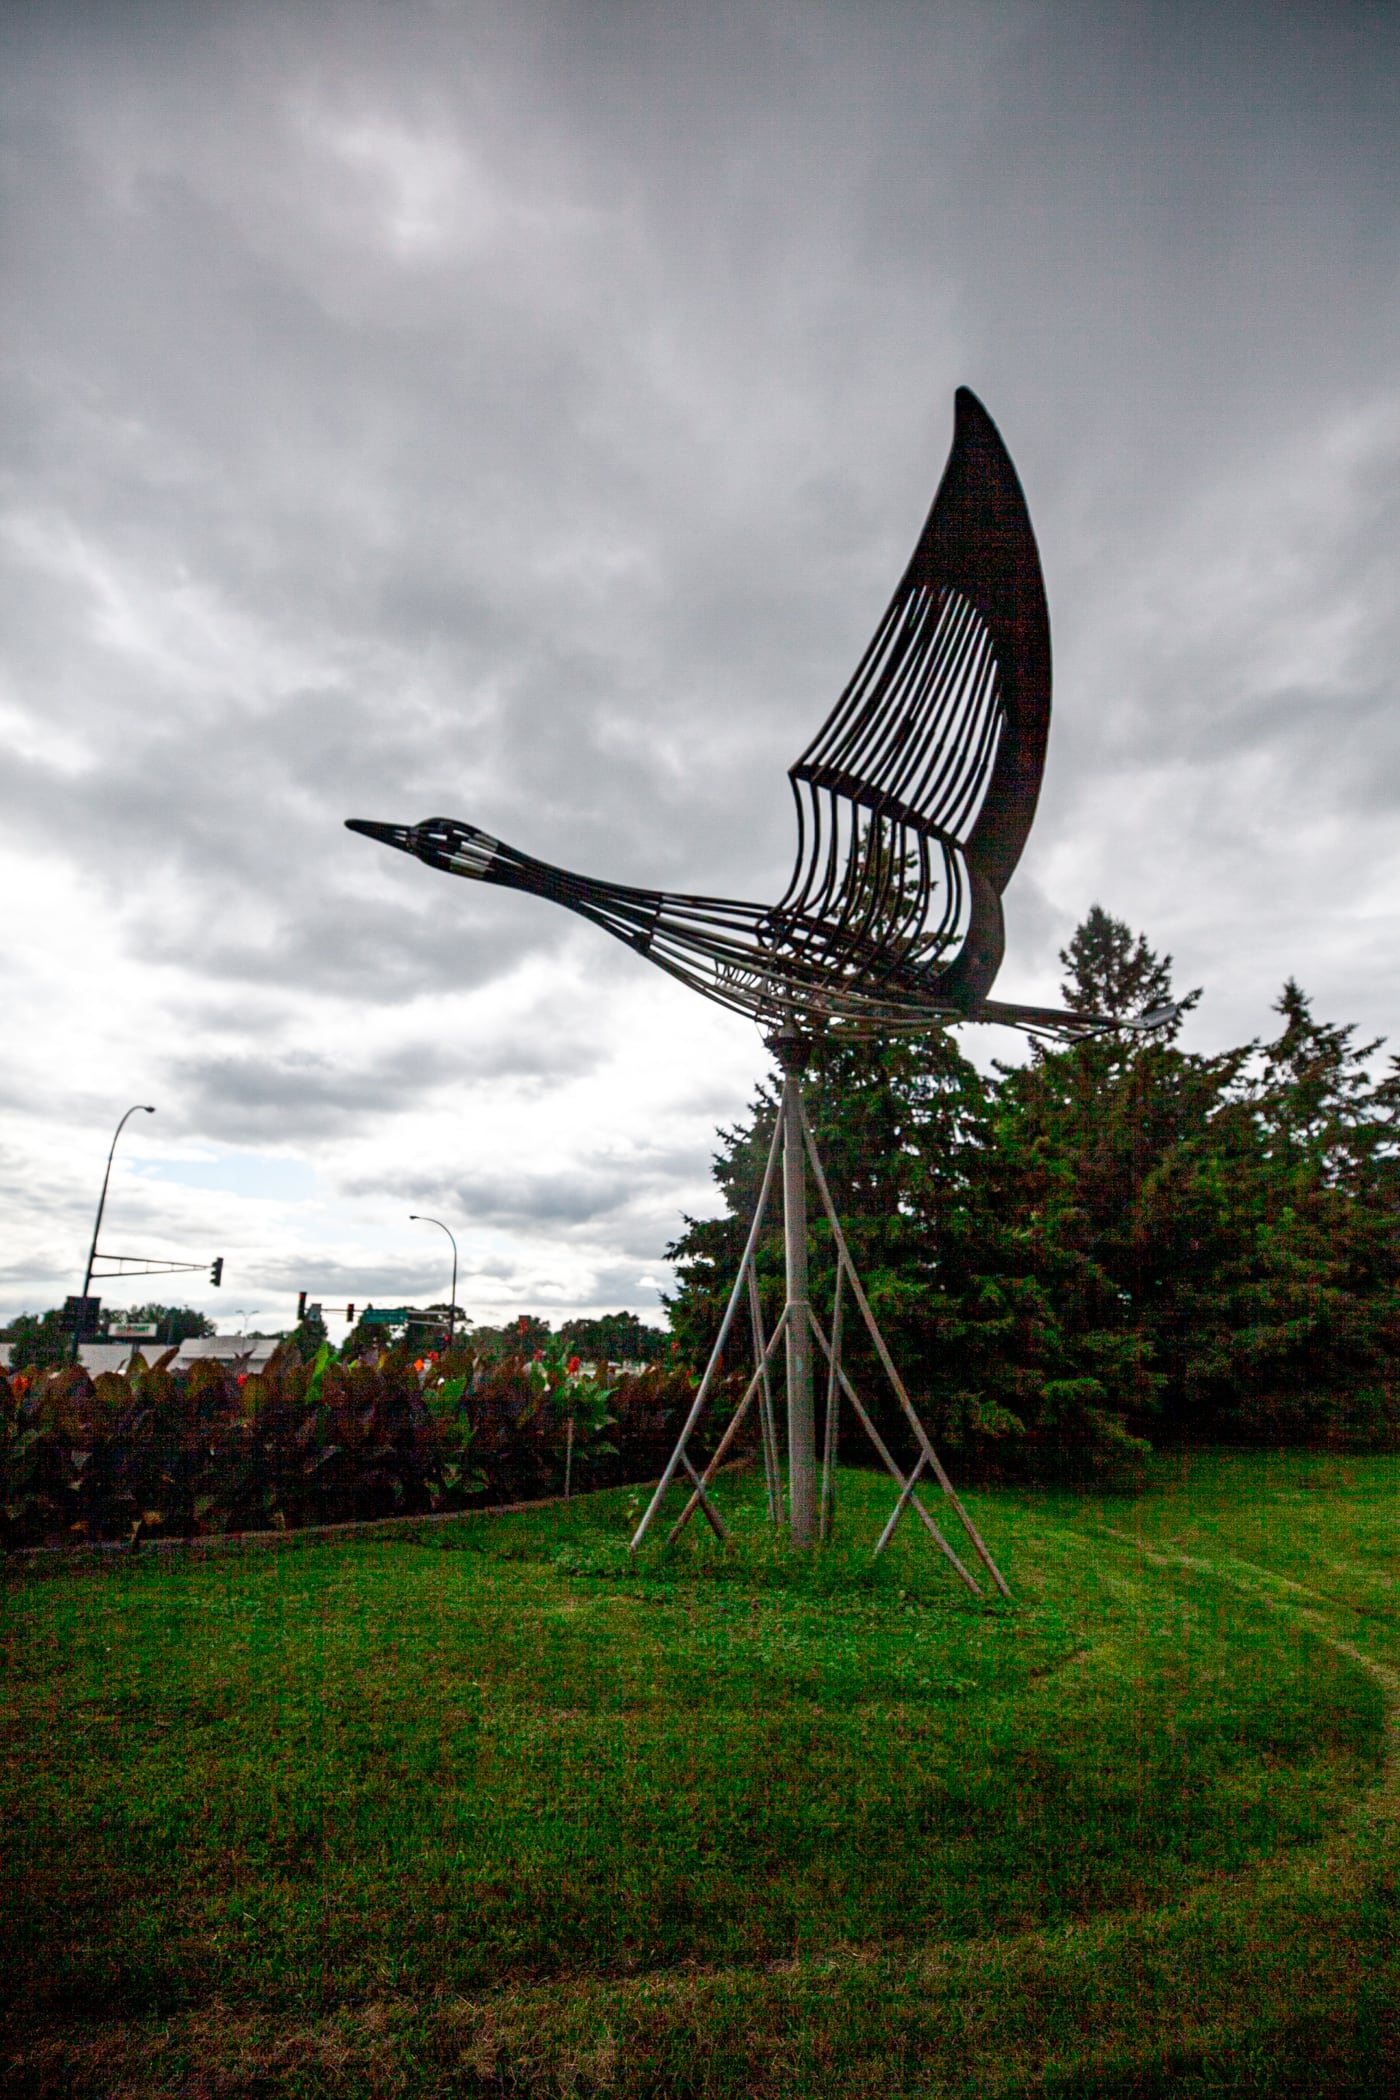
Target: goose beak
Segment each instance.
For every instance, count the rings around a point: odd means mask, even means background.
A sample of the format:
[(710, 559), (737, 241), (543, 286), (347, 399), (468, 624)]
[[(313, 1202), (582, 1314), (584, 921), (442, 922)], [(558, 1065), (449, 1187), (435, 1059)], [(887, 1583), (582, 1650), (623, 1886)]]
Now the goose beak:
[(404, 825), (384, 823), (372, 820), (348, 819), (345, 826), (352, 831), (408, 852), (414, 852), (413, 827)]

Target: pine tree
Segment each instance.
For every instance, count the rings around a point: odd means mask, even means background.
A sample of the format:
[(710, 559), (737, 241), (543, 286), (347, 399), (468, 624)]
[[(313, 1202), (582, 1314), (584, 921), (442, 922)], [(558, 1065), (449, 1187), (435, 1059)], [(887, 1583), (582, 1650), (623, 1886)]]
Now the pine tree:
[[(1172, 956), (1158, 957), (1141, 934), (1135, 936), (1126, 922), (1113, 917), (1096, 902), (1058, 958), (1068, 975), (1061, 985), (1061, 997), (1072, 1012), (1120, 1021), (1138, 1018), (1172, 1001)], [(1201, 994), (1193, 991), (1179, 1005), (1182, 1014), (1195, 1006)], [(1179, 1018), (1170, 1025), (1173, 1037), (1179, 1026)]]
[(1369, 1071), (1380, 1042), (1357, 1043), (1355, 1028), (1319, 1022), (1297, 982), (1289, 979), (1275, 1006), (1284, 1024), (1241, 1090), (1253, 1120), (1258, 1158), (1249, 1203), (1240, 1203), (1234, 1249), (1220, 1264), (1215, 1285), (1223, 1308), (1215, 1354), (1197, 1375), (1215, 1383), (1219, 1427), (1225, 1434), (1279, 1438), (1338, 1436), (1353, 1440), (1389, 1436), (1400, 1414), (1392, 1367), (1400, 1340), (1400, 1229), (1397, 1225), (1396, 1064), (1379, 1083)]

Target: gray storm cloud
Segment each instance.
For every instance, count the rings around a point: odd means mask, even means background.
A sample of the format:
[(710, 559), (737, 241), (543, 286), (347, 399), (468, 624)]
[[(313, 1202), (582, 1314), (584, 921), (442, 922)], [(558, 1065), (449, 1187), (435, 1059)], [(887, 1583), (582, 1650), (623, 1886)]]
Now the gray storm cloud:
[[(1395, 518), (1400, 485), (1397, 13), (1337, 5), (640, 8), (224, 5), (10, 9), (0, 26), (5, 352), (0, 447), (0, 729), (5, 741), (6, 1003), (25, 1023), (0, 1110), (15, 1176), (2, 1257), (14, 1305), (67, 1288), (60, 1249), (81, 1240), (91, 1160), (131, 1087), (163, 1089), (165, 1128), (237, 1144), (299, 1144), (350, 1204), (405, 1178), (478, 1191), (502, 1274), (536, 1277), (591, 1219), (593, 1276), (617, 1283), (648, 1235), (653, 1263), (704, 1179), (713, 1122), (739, 1110), (762, 1053), (739, 1042), (718, 1079), (705, 1033), (657, 994), (665, 1172), (639, 1171), (638, 1215), (597, 1159), (646, 1137), (627, 1059), (644, 967), (541, 906), (443, 880), (342, 832), (344, 816), (464, 816), (545, 857), (623, 879), (763, 897), (782, 886), (793, 842), (784, 771), (853, 668), (917, 533), (947, 447), (953, 386), (971, 382), (997, 417), (1025, 482), (1045, 561), (1057, 650), (1056, 712), (1042, 813), (1009, 898), (1008, 993), (1051, 990), (1057, 949), (1094, 896), (1137, 921), (1207, 990), (1202, 1041), (1254, 1033), (1290, 969), (1338, 1016), (1384, 1033), (1398, 1018)], [(580, 1086), (573, 1138), (522, 1110), (490, 1161), (494, 1109)]]

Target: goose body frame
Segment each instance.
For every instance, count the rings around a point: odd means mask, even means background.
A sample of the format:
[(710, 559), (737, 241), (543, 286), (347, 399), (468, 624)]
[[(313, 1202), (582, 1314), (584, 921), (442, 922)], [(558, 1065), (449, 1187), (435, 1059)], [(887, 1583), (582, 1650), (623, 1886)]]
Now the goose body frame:
[(1044, 765), (1052, 703), (1049, 619), (1038, 553), (1021, 484), (995, 424), (971, 391), (957, 389), (953, 445), (927, 521), (885, 615), (837, 705), (789, 773), (797, 814), (798, 850), (788, 889), (775, 905), (646, 889), (585, 877), (547, 863), (455, 818), (434, 818), (412, 825), (351, 818), (348, 826), (446, 872), (544, 897), (588, 920), (707, 997), (772, 1029), (868, 1036), (986, 1020), (1063, 1038), (1103, 1025), (1086, 1016), (989, 1000), (1004, 948), (1002, 895), (1031, 829)]

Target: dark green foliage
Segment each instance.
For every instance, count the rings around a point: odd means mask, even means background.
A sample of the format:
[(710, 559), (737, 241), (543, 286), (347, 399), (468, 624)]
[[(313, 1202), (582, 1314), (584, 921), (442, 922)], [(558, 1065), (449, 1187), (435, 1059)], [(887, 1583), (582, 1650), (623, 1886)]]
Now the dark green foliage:
[[(806, 1098), (859, 1270), (916, 1401), (965, 1471), (992, 1477), (1122, 1478), (1138, 1471), (1151, 1442), (1210, 1439), (1388, 1444), (1400, 1434), (1400, 1173), (1397, 1168), (1400, 1066), (1373, 1077), (1374, 1045), (1317, 1019), (1291, 981), (1279, 1000), (1279, 1037), (1210, 1058), (1180, 1050), (1177, 1023), (1148, 1039), (1124, 1027), (984, 1077), (942, 1035), (878, 1046), (824, 1042), (815, 1052)], [(672, 1251), (681, 1279), (671, 1321), (690, 1362), (711, 1344), (752, 1212), (776, 1109), (772, 1088), (759, 1093), (745, 1126), (725, 1133), (715, 1168), (727, 1214), (688, 1225)], [(1074, 1010), (1128, 1019), (1172, 997), (1170, 961), (1096, 905), (1065, 953), (1064, 999)], [(861, 1383), (891, 1441), (902, 1435), (882, 1377), (847, 1317)], [(815, 1216), (810, 1239), (814, 1296), (826, 1316), (834, 1273), (829, 1231)], [(781, 1249), (776, 1224), (761, 1254), (768, 1319), (781, 1303)]]
[(423, 1512), (550, 1495), (563, 1487), (567, 1452), (573, 1483), (583, 1487), (647, 1477), (660, 1469), (692, 1390), (684, 1374), (659, 1367), (603, 1387), (572, 1374), (568, 1359), (484, 1358), (468, 1346), (419, 1368), (405, 1346), (352, 1362), (336, 1361), (324, 1345), (308, 1363), (285, 1341), (262, 1372), (243, 1375), (209, 1359), (177, 1374), (171, 1350), (149, 1365), (139, 1358), (127, 1376), (105, 1373), (94, 1380), (79, 1367), (0, 1379), (0, 1539), (9, 1547), (289, 1527)]
[(516, 1320), (500, 1328), (483, 1326), (474, 1328), (472, 1339), (477, 1354), (484, 1359), (498, 1360), (515, 1356), (530, 1357), (546, 1348), (553, 1338), (549, 1322), (534, 1315), (520, 1315)]
[(59, 1323), (60, 1316), (56, 1308), (39, 1315), (25, 1313), (18, 1316), (4, 1333), (10, 1345), (10, 1367), (16, 1371), (55, 1368), (67, 1363), (72, 1353), (72, 1334), (63, 1330)]
[[(313, 1361), (320, 1349), (328, 1344), (328, 1332), (322, 1316), (316, 1312), (304, 1317), (287, 1339), (301, 1362), (306, 1363)], [(381, 1348), (385, 1339), (381, 1329), (379, 1340)]]
[(646, 1325), (635, 1315), (621, 1311), (609, 1315), (565, 1321), (560, 1328), (561, 1339), (571, 1351), (586, 1359), (614, 1363), (647, 1363), (657, 1361), (670, 1353), (672, 1337), (662, 1329)]
[[(1171, 955), (1159, 958), (1141, 935), (1135, 935), (1125, 922), (1114, 918), (1095, 903), (1059, 958), (1068, 975), (1061, 987), (1061, 997), (1072, 1012), (1121, 1021), (1136, 1018), (1173, 999)], [(1194, 1007), (1201, 995), (1196, 991), (1180, 1003), (1184, 1011)]]
[[(72, 1333), (61, 1328), (58, 1308), (40, 1315), (20, 1314), (0, 1336), (10, 1344), (10, 1368), (16, 1372), (61, 1367), (70, 1361), (72, 1354)], [(125, 1310), (109, 1309), (102, 1314), (102, 1327), (156, 1323), (157, 1331), (152, 1340), (163, 1348), (190, 1338), (215, 1334), (213, 1323), (193, 1308), (152, 1303)]]

